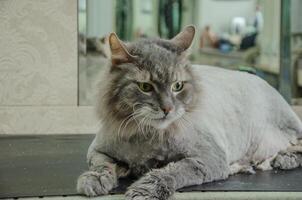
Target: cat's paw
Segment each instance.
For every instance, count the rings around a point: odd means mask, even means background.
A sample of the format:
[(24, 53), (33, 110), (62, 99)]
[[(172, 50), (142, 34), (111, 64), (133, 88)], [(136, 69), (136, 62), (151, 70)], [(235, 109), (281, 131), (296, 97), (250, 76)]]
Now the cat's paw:
[(117, 183), (116, 179), (110, 172), (106, 171), (105, 171), (101, 173), (93, 171), (88, 171), (84, 173), (78, 178), (77, 185), (77, 189), (78, 193), (83, 194), (90, 197), (98, 196), (108, 194), (111, 189), (115, 187)]
[(290, 152), (280, 152), (276, 157), (271, 163), (274, 168), (277, 168), (285, 170), (291, 169), (299, 167), (300, 163), (299, 156), (297, 154)]
[(128, 190), (125, 195), (126, 199), (127, 200), (166, 200), (170, 198), (173, 195), (174, 191), (173, 187), (171, 187), (171, 183), (168, 182), (162, 178), (149, 174), (147, 174), (147, 175), (143, 177), (128, 188)]

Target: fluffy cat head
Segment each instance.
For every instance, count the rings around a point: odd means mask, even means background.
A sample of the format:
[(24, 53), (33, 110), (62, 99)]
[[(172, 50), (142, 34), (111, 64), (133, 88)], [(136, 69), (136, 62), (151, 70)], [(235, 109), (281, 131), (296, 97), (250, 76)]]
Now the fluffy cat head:
[(115, 129), (116, 134), (129, 137), (134, 134), (154, 134), (157, 132), (165, 132), (173, 127), (177, 127), (185, 117), (186, 113), (194, 106), (194, 100), (198, 92), (196, 90), (194, 76), (191, 70), (191, 65), (187, 58), (188, 50), (192, 43), (195, 33), (195, 26), (188, 26), (171, 40), (157, 39), (142, 39), (132, 43), (124, 43), (120, 41), (115, 33), (110, 34), (109, 41), (111, 52), (111, 62), (101, 82), (100, 96), (98, 109), (99, 115), (104, 125), (111, 129)]

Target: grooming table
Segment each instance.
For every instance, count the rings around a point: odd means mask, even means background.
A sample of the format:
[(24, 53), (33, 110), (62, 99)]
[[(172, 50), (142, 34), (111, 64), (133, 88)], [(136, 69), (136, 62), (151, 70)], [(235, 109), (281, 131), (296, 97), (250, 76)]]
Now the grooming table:
[[(86, 158), (86, 154), (88, 147), (95, 135), (43, 135), (9, 136), (4, 135), (0, 136), (0, 198), (33, 197), (58, 196), (63, 196), (76, 195), (75, 187), (77, 178), (81, 173), (87, 169)], [(302, 172), (302, 168), (288, 171), (275, 171), (277, 170), (263, 172), (257, 171), (257, 175), (247, 175), (243, 174), (231, 176), (228, 180), (215, 182), (181, 189), (179, 192), (191, 192), (192, 196), (196, 192), (202, 192), (206, 191), (215, 192), (230, 191), (261, 192), (302, 192)], [(120, 182), (119, 187), (112, 192), (114, 194), (122, 194), (133, 180), (124, 179)]]

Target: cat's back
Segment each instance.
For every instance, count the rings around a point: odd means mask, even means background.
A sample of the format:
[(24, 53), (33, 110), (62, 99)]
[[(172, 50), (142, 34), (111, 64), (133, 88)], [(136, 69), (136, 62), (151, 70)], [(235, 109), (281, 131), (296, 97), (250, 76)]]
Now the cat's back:
[[(265, 81), (255, 75), (244, 72), (224, 69), (216, 67), (200, 65), (192, 65), (197, 84), (200, 90), (200, 96), (198, 104), (198, 108), (192, 118), (196, 120), (196, 125), (202, 130), (206, 130), (212, 133), (217, 139), (218, 143), (225, 147), (231, 160), (235, 160), (243, 156), (237, 153), (247, 151), (246, 146), (250, 146), (248, 142), (252, 137), (256, 144), (266, 144), (275, 137), (275, 144), (283, 144), (271, 149), (278, 149), (286, 148), (290, 140), (294, 141), (296, 136), (302, 137), (302, 125), (300, 120), (288, 104), (278, 92)], [(260, 152), (264, 152), (272, 146), (264, 145)], [(276, 152), (268, 151), (271, 155)]]
[(264, 106), (267, 106), (264, 99), (280, 103), (284, 106), (286, 103), (279, 93), (265, 81), (257, 76), (256, 75), (245, 72), (238, 71), (220, 68), (218, 67), (203, 65), (193, 65), (192, 67), (194, 75), (196, 76), (197, 84), (201, 91), (202, 97), (210, 97), (217, 98), (221, 97), (227, 101), (228, 98), (235, 99), (239, 104), (243, 103), (250, 103), (250, 106), (255, 103), (260, 103)]
[(230, 70), (212, 66), (200, 65), (194, 65), (192, 66), (196, 79), (197, 85), (200, 89), (201, 93), (200, 101), (213, 104), (217, 108), (221, 107), (222, 110), (234, 109), (238, 110), (237, 114), (260, 119), (266, 116), (268, 121), (281, 120), (280, 118), (292, 118), (297, 124), (301, 125), (300, 121), (289, 105), (275, 88), (271, 86), (265, 81), (256, 75), (245, 72)]

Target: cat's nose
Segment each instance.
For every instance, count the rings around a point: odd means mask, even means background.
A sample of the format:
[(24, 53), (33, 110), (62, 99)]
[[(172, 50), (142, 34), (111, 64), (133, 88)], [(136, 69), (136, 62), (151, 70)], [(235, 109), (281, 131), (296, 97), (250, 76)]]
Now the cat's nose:
[(169, 113), (173, 108), (172, 106), (171, 106), (166, 106), (161, 108), (165, 115), (166, 117)]

